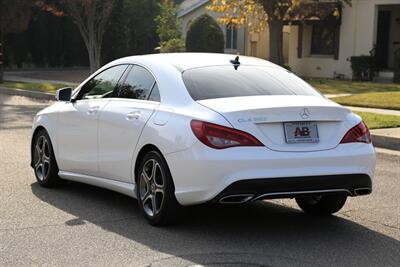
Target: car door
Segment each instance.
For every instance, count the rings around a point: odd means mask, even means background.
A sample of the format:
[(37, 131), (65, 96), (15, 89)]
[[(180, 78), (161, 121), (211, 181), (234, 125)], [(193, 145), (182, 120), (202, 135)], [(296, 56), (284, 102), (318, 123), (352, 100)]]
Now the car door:
[(100, 73), (83, 85), (74, 100), (64, 105), (60, 108), (58, 116), (57, 143), (59, 147), (58, 152), (57, 159), (60, 170), (94, 176), (98, 176), (98, 119), (99, 113), (110, 100), (116, 85), (126, 69), (129, 65), (118, 65), (107, 69)]
[(152, 114), (159, 104), (159, 100), (158, 88), (155, 79), (151, 73), (143, 67), (134, 64), (128, 72), (124, 81), (118, 87), (116, 94), (116, 98), (113, 98), (101, 112), (99, 120), (99, 168), (101, 177), (107, 178), (129, 183), (132, 183), (132, 170), (133, 154), (142, 131)]

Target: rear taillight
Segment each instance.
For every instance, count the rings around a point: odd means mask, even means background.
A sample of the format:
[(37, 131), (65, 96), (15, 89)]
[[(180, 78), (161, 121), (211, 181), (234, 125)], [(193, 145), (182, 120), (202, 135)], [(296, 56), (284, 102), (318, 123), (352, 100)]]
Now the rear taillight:
[(238, 146), (263, 146), (263, 144), (253, 136), (250, 134), (242, 131), (227, 127), (207, 122), (196, 120), (191, 120), (191, 126), (192, 130), (195, 135), (201, 142), (210, 147), (217, 149), (221, 149)]
[(343, 138), (341, 142), (342, 144), (345, 143), (359, 142), (366, 143), (371, 143), (371, 136), (368, 128), (365, 124), (364, 122), (361, 122), (355, 126), (348, 131)]

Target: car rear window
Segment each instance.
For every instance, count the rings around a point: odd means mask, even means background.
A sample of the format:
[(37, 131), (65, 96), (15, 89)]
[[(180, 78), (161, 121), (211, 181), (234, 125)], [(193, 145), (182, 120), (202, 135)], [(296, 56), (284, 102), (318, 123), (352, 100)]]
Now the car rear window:
[(307, 83), (292, 73), (280, 68), (272, 67), (248, 66), (239, 66), (236, 71), (233, 66), (213, 66), (209, 67), (190, 69), (185, 71), (182, 76), (188, 92), (195, 101), (199, 100), (219, 98), (247, 96), (266, 95), (303, 95), (320, 96), (322, 95)]

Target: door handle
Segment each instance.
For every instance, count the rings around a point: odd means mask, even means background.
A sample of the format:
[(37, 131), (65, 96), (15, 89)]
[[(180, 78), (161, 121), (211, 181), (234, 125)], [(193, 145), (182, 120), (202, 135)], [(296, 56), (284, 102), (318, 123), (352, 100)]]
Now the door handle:
[(98, 112), (99, 108), (99, 106), (93, 106), (95, 107), (90, 107), (87, 112), (89, 115), (96, 114)]
[(139, 119), (141, 114), (140, 115), (140, 111), (134, 111), (126, 114), (126, 119), (128, 120), (132, 120), (136, 119), (135, 120)]

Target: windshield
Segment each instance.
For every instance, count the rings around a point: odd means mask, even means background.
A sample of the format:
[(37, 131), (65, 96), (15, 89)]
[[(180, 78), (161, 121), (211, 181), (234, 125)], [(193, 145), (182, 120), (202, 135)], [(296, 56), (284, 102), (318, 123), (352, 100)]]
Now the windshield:
[(236, 71), (233, 66), (214, 66), (202, 68), (190, 69), (183, 73), (183, 80), (190, 95), (195, 101), (199, 100), (219, 98), (264, 95), (300, 95), (321, 96), (321, 94), (304, 81), (292, 73), (280, 68), (272, 67), (248, 66), (239, 66)]

